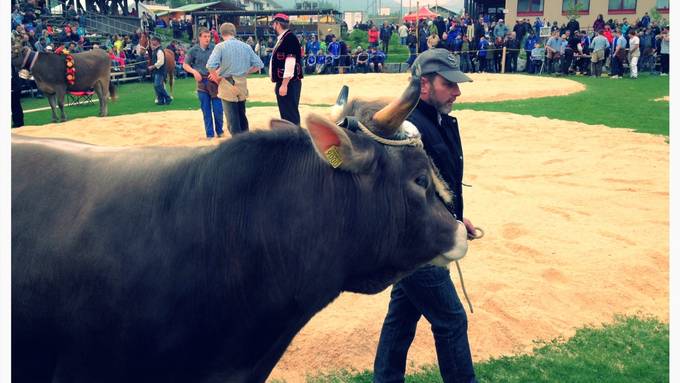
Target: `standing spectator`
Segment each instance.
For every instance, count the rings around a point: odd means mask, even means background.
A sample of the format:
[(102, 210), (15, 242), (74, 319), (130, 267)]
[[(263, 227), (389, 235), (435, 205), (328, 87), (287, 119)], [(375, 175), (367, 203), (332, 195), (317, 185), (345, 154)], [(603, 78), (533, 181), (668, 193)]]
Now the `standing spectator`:
[(389, 45), (390, 40), (392, 35), (392, 30), (390, 26), (389, 27), (386, 21), (384, 21), (382, 26), (380, 30), (380, 36), (379, 36), (382, 43), (383, 50), (386, 54), (388, 53)]
[(649, 29), (642, 29), (641, 33), (638, 36), (640, 40), (640, 49), (641, 55), (639, 61), (638, 66), (640, 70), (651, 70), (650, 66), (650, 62), (653, 57), (653, 53), (654, 49), (653, 42)]
[(661, 76), (668, 76), (669, 72), (669, 55), (670, 43), (669, 32), (667, 28), (664, 28), (658, 37), (660, 41), (660, 48), (659, 53), (660, 51), (661, 71)]
[(154, 90), (156, 94), (156, 105), (169, 105), (172, 101), (172, 99), (165, 89), (164, 81), (167, 74), (166, 70), (165, 57), (164, 52), (161, 46), (161, 40), (155, 36), (151, 38), (150, 44), (151, 48), (150, 56), (154, 60), (153, 64), (148, 67), (148, 70), (153, 72)]
[(380, 37), (380, 33), (374, 25), (368, 32), (368, 39), (369, 47), (377, 47), (379, 38)]
[(638, 62), (640, 55), (640, 39), (636, 35), (636, 31), (633, 29), (629, 29), (629, 53), (630, 75), (631, 79), (637, 79), (638, 75)]
[(463, 72), (467, 72), (474, 71), (473, 68), (470, 57), (470, 53), (471, 47), (469, 39), (467, 34), (462, 35), (461, 54), (461, 68)]
[(576, 20), (575, 16), (571, 16), (570, 20), (567, 24), (567, 28), (570, 32), (570, 36), (573, 37), (576, 31), (580, 30), (580, 25), (578, 21)]
[(493, 69), (495, 73), (501, 73), (503, 56), (504, 39), (500, 37), (496, 37), (496, 38), (493, 44), (493, 56), (494, 60)]
[(218, 84), (208, 79), (209, 73), (206, 66), (215, 46), (210, 43), (211, 35), (207, 28), (201, 27), (198, 32), (198, 44), (194, 45), (187, 53), (182, 67), (188, 73), (192, 74), (196, 82), (198, 97), (203, 116), (205, 132), (208, 139), (213, 139), (216, 133), (218, 137), (223, 137), (223, 109), (221, 101), (218, 97)]
[(418, 39), (419, 39), (418, 46), (418, 53), (420, 53), (424, 52), (429, 49), (428, 43), (428, 39), (429, 33), (427, 29), (425, 23), (421, 29), (420, 28)]
[(400, 39), (400, 44), (402, 45), (406, 45), (406, 40), (408, 36), (408, 29), (405, 23), (401, 24), (398, 30), (399, 35)]
[(540, 17), (537, 16), (535, 21), (533, 25), (535, 34), (536, 37), (540, 36), (540, 30), (544, 25), (541, 21)]
[(14, 65), (10, 65), (11, 67), (11, 110), (12, 128), (18, 128), (24, 126), (24, 115), (23, 110), (21, 104), (21, 94), (22, 84), (23, 80), (19, 76), (17, 71)]
[(497, 24), (494, 28), (493, 31), (493, 35), (495, 39), (501, 38), (499, 39), (504, 40), (508, 32), (508, 27), (504, 24), (504, 20), (503, 19), (499, 19)]
[(513, 30), (508, 36), (505, 42), (506, 50), (506, 72), (510, 72), (513, 73), (517, 71), (517, 63), (520, 47), (520, 41), (516, 38), (516, 34)]
[(578, 31), (575, 31), (573, 35), (569, 29), (565, 32), (567, 45), (566, 45), (564, 53), (562, 72), (564, 75), (568, 75), (575, 53), (578, 52), (578, 44), (580, 43), (580, 39), (578, 35)]
[(473, 35), (473, 42), (472, 42), (474, 47), (477, 47), (481, 38), (485, 35), (484, 20), (482, 16), (480, 16), (477, 21), (475, 21), (473, 29), (474, 30)]
[(482, 73), (486, 72), (487, 54), (487, 50), (489, 46), (489, 43), (484, 35), (482, 35), (479, 42), (477, 49), (477, 54), (479, 65), (479, 72)]
[(622, 36), (621, 29), (616, 29), (612, 55), (612, 79), (619, 79), (623, 77), (624, 71), (623, 65), (626, 54), (626, 40)]
[[(289, 17), (283, 13), (279, 13), (274, 16), (271, 24), (278, 36), (277, 41), (272, 54), (272, 58), (270, 62), (270, 71), (271, 81), (275, 83), (275, 92), (281, 118), (289, 121), (296, 125), (300, 125), (299, 103), (303, 78), (301, 56), (301, 47), (299, 41), (289, 29)], [(335, 42), (336, 38), (333, 34), (332, 39), (339, 51), (339, 45)]]
[(558, 35), (558, 31), (556, 30), (551, 33), (551, 36), (546, 43), (545, 47), (546, 51), (546, 67), (547, 65), (546, 73), (554, 73), (554, 65), (559, 62), (561, 55), (561, 41)]
[(622, 35), (622, 36), (625, 40), (626, 36), (628, 36), (628, 32), (630, 28), (627, 18), (625, 18), (623, 19), (623, 23), (620, 27)]
[(605, 28), (605, 22), (602, 14), (599, 14), (593, 24), (593, 29), (597, 34), (597, 31), (602, 30)]
[(609, 46), (609, 42), (603, 34), (603, 30), (601, 29), (597, 31), (597, 36), (592, 40), (591, 45), (591, 75), (595, 77), (600, 77), (602, 71), (602, 67), (604, 62), (606, 58), (606, 51)]
[(526, 72), (533, 73), (533, 69), (532, 67), (533, 63), (530, 57), (532, 56), (531, 51), (535, 48), (535, 44), (539, 41), (534, 32), (533, 29), (529, 29), (529, 34), (525, 40), (524, 46), (525, 54), (527, 58)]
[(222, 104), (229, 130), (232, 136), (249, 130), (245, 104), (248, 94), (246, 75), (258, 72), (264, 65), (252, 49), (245, 43), (235, 38), (236, 29), (233, 23), (223, 23), (220, 27), (220, 33), (224, 41), (216, 45), (206, 64), (210, 80), (218, 83), (218, 97), (222, 99)]
[(407, 60), (407, 64), (410, 69), (411, 64), (412, 65), (416, 58), (416, 51), (418, 43), (416, 35), (414, 30), (410, 30), (406, 40), (406, 43), (408, 47), (409, 51), (409, 57)]
[(646, 11), (640, 22), (643, 28), (648, 28), (651, 20), (649, 15)]

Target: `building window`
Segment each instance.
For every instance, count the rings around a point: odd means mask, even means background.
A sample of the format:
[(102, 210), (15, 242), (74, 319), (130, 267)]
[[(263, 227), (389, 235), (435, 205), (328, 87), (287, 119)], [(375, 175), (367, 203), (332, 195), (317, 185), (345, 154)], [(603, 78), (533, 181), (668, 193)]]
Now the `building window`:
[(669, 11), (669, 0), (657, 0), (656, 3), (656, 7), (659, 12), (664, 13), (668, 13)]
[(609, 0), (608, 13), (611, 14), (634, 14), (636, 11), (636, 0)]
[(579, 9), (578, 14), (581, 15), (585, 15), (589, 14), (590, 0), (563, 0), (562, 9), (562, 14), (565, 15), (572, 9), (576, 8), (577, 4)]
[(517, 16), (536, 16), (543, 15), (543, 0), (518, 0), (517, 7)]

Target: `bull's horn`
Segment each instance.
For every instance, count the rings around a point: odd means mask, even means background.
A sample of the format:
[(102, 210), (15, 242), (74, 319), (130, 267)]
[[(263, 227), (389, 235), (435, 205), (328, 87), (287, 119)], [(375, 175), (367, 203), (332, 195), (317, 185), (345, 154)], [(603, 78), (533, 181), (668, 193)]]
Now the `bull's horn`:
[(343, 85), (343, 86), (338, 96), (335, 104), (331, 109), (330, 116), (332, 121), (338, 121), (344, 108), (347, 103), (349, 89), (347, 85)]
[(396, 133), (404, 121), (417, 104), (420, 97), (420, 79), (412, 79), (406, 89), (402, 94), (400, 98), (395, 99), (375, 114), (372, 119), (377, 128), (380, 129), (380, 134), (386, 137), (390, 136)]

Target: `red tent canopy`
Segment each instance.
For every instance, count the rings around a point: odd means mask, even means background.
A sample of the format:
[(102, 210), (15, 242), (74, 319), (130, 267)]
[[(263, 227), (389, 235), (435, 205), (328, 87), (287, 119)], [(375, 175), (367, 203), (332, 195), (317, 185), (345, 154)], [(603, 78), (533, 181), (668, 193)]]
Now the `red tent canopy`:
[(419, 11), (418, 9), (417, 15), (416, 13), (411, 13), (403, 17), (404, 21), (408, 21), (411, 22), (422, 19), (433, 19), (440, 15), (437, 15), (439, 14), (433, 12), (426, 7), (421, 7)]

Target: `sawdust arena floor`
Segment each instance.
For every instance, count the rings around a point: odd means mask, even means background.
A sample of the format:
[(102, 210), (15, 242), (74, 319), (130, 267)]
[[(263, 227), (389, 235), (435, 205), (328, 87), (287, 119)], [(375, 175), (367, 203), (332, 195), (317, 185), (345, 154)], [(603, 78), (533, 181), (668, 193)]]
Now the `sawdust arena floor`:
[[(469, 337), (474, 361), (531, 350), (533, 340), (572, 336), (576, 327), (612, 321), (614, 314), (652, 314), (667, 322), (669, 313), (669, 211), (669, 146), (662, 137), (603, 126), (505, 113), (453, 110), (459, 120), (466, 157), (466, 215), (486, 232), (484, 239), (473, 241), (462, 265), (466, 286), (476, 312), (469, 314)], [(389, 289), (373, 296), (345, 293), (313, 318), (296, 337), (270, 377), (296, 382), (322, 371), (342, 369), (371, 369), (382, 323), (389, 299)], [(101, 145), (141, 146), (150, 145), (217, 145), (224, 140), (205, 141), (200, 111), (170, 111), (103, 118), (92, 117), (63, 123), (14, 129), (16, 134), (70, 138)], [(408, 369), (437, 361), (429, 324), (422, 318), (408, 356)], [(353, 77), (318, 76), (305, 82), (303, 92), (317, 85), (332, 89), (332, 94), (313, 103), (332, 103), (343, 81), (351, 83)], [(275, 107), (249, 108), (248, 113), (251, 127), (266, 128), (270, 117), (279, 115)], [(488, 77), (476, 76), (474, 83), (463, 85), (464, 97), (471, 102), (477, 93), (490, 98)], [(501, 97), (525, 97), (527, 86), (535, 94), (547, 79), (542, 78), (513, 91), (511, 86)], [(351, 84), (351, 95), (370, 93), (374, 84)], [(580, 89), (561, 78), (566, 89), (549, 88), (551, 94), (565, 94)], [(327, 114), (328, 108), (301, 106), (303, 118), (309, 113)], [(452, 276), (459, 294), (463, 298), (457, 274), (452, 266)], [(509, 84), (519, 76), (494, 76)], [(397, 87), (382, 94), (397, 95), (403, 88)]]

